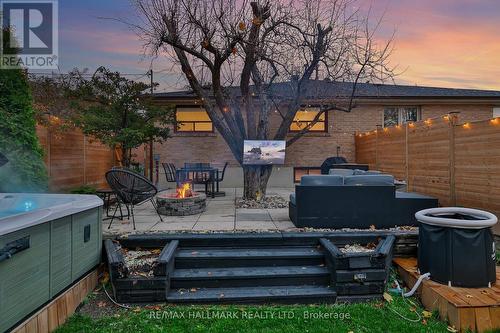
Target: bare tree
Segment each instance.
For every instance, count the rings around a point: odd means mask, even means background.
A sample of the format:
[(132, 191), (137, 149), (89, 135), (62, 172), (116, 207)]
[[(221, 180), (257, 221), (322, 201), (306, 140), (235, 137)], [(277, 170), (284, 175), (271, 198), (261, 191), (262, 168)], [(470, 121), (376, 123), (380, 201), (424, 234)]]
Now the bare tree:
[[(272, 171), (272, 166), (253, 166), (243, 165), (243, 142), (247, 139), (262, 139), (287, 140), (288, 147), (309, 131), (325, 112), (333, 110), (348, 112), (355, 106), (354, 96), (358, 82), (387, 80), (393, 77), (394, 69), (389, 66), (388, 58), (391, 52), (392, 37), (381, 45), (377, 44), (375, 36), (380, 20), (373, 24), (369, 23), (369, 13), (362, 14), (353, 0), (283, 0), (279, 1), (263, 0), (256, 1), (240, 0), (133, 0), (142, 21), (134, 26), (154, 55), (165, 52), (180, 66), (188, 83), (206, 110), (217, 130), (227, 143), (231, 151), (244, 170), (244, 197), (260, 199), (265, 196), (268, 179)], [(312, 122), (290, 137), (289, 131), (298, 110), (312, 102), (320, 106), (321, 111)], [(332, 91), (338, 81), (353, 81), (348, 91), (339, 91), (337, 98), (332, 98)], [(274, 110), (281, 117), (279, 126), (271, 131), (269, 119)], [(332, 85), (317, 84), (329, 80)]]

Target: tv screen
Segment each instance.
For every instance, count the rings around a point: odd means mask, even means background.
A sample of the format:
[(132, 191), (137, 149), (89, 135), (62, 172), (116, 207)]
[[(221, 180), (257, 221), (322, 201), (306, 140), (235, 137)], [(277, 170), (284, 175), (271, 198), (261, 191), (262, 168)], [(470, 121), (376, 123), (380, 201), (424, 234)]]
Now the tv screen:
[(281, 165), (285, 163), (285, 155), (286, 141), (257, 140), (245, 140), (244, 145), (243, 164), (248, 165)]

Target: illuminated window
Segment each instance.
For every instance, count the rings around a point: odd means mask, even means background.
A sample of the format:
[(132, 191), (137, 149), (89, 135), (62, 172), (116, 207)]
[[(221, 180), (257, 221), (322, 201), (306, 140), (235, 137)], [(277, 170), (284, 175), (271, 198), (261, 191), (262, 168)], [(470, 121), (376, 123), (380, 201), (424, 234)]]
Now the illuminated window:
[(421, 120), (421, 111), (419, 107), (415, 106), (401, 106), (403, 107), (395, 106), (391, 106), (384, 109), (384, 117), (383, 121), (384, 127), (394, 126), (403, 124), (407, 122), (413, 122)]
[(493, 118), (497, 118), (500, 117), (500, 107), (494, 107), (493, 110)]
[(197, 107), (177, 107), (176, 112), (177, 132), (213, 132), (213, 126), (211, 121), (207, 113), (203, 108)]
[[(320, 108), (306, 108), (300, 110), (297, 112), (293, 122), (290, 127), (290, 132), (297, 132), (302, 130), (308, 126), (315, 118), (320, 111)], [(318, 121), (308, 131), (315, 132), (327, 132), (327, 113), (323, 112), (320, 116)]]

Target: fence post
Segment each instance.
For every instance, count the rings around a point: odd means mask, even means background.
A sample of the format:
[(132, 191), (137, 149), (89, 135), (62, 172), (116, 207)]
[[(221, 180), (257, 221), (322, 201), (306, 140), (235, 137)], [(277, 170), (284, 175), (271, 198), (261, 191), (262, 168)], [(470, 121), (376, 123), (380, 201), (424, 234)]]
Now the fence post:
[(87, 135), (83, 134), (83, 185), (87, 185), (87, 162), (86, 164), (87, 147), (86, 142), (87, 144), (86, 136)]
[(375, 168), (376, 170), (380, 170), (379, 163), (378, 155), (379, 147), (379, 128), (383, 127), (381, 125), (377, 125), (376, 127), (375, 134)]
[(49, 189), (50, 187), (52, 178), (51, 177), (52, 172), (51, 167), (51, 136), (50, 125), (46, 127), (47, 143), (47, 173), (49, 178), (48, 183), (49, 181)]
[(409, 124), (407, 121), (405, 124), (405, 170), (406, 190), (410, 192), (410, 187), (409, 168)]
[(455, 176), (455, 130), (458, 117), (453, 114), (448, 116), (449, 124), (449, 169), (450, 191), (450, 206), (456, 206), (456, 192), (455, 183), (456, 185)]

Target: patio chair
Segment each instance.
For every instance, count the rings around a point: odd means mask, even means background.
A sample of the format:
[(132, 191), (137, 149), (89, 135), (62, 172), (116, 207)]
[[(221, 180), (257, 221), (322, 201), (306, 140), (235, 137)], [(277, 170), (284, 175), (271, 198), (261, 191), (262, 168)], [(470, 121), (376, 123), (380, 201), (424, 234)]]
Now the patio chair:
[[(124, 204), (130, 211), (132, 218), (134, 231), (136, 229), (134, 213), (134, 207), (142, 204), (148, 201), (150, 201), (155, 209), (159, 217), (161, 222), (164, 222), (161, 216), (158, 212), (157, 206), (154, 200), (155, 196), (158, 192), (157, 188), (146, 178), (134, 172), (124, 169), (110, 169), (105, 176), (110, 187), (116, 195), (119, 202)], [(119, 205), (117, 205), (107, 229), (109, 229), (114, 219)]]
[(226, 161), (222, 169), (222, 172), (218, 172), (215, 180), (216, 182), (216, 192), (219, 193), (220, 181), (221, 183), (224, 179), (225, 172), (227, 167), (229, 163), (227, 162)]
[(211, 173), (203, 170), (204, 169), (208, 169), (211, 167), (210, 163), (197, 162), (195, 163), (185, 162), (184, 166), (188, 171), (186, 176), (186, 180), (190, 182), (193, 187), (193, 192), (195, 184), (199, 184), (204, 185), (205, 189), (205, 193), (209, 194), (208, 193), (208, 188), (210, 184), (215, 180), (211, 178)]
[(176, 168), (174, 164), (172, 163), (162, 163), (164, 170), (167, 183), (167, 187), (168, 185), (168, 183), (177, 183), (176, 172)]

